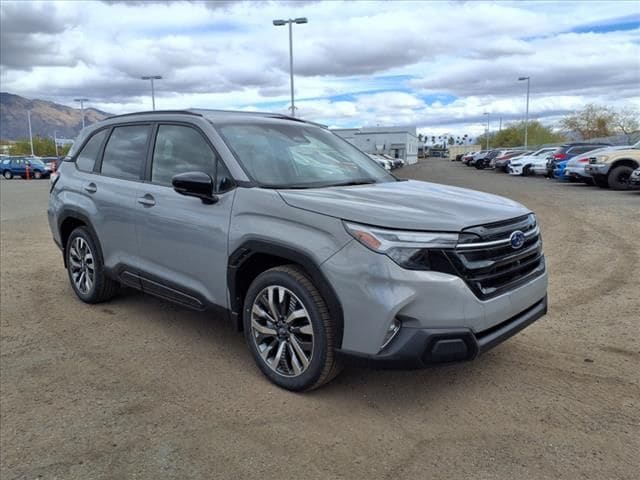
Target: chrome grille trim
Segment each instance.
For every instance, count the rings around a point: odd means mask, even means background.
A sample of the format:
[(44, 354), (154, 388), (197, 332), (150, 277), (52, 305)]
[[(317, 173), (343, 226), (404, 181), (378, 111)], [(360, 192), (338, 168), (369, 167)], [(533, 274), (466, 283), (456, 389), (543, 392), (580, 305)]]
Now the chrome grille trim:
[[(467, 284), (477, 297), (483, 300), (508, 292), (544, 273), (546, 267), (544, 259), (540, 230), (536, 222), (529, 215), (505, 221), (465, 229), (463, 232), (471, 232), (479, 236), (479, 242), (458, 244), (454, 250), (449, 250), (446, 254), (459, 275)], [(524, 245), (519, 249), (512, 249), (509, 237), (516, 230), (523, 231), (525, 238)]]

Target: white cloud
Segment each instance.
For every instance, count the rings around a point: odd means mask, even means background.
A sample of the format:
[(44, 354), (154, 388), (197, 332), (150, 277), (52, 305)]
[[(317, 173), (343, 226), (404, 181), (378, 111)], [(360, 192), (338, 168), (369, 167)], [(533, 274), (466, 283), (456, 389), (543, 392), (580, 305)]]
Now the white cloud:
[[(515, 81), (518, 76), (531, 75), (531, 115), (546, 121), (595, 101), (614, 105), (640, 104), (640, 28), (594, 33), (570, 33), (583, 25), (610, 25), (639, 18), (637, 2), (623, 2), (327, 2), (50, 2), (2, 1), (1, 89), (34, 98), (44, 98), (70, 104), (75, 96), (90, 97), (97, 108), (116, 113), (150, 108), (149, 85), (138, 76), (156, 72), (165, 78), (157, 83), (157, 103), (160, 108), (183, 108), (187, 107), (272, 109), (285, 112), (289, 101), (287, 28), (271, 26), (272, 18), (308, 16), (309, 24), (294, 26), (297, 112), (304, 117), (335, 125), (414, 124), (435, 131), (463, 131), (482, 133), (485, 110), (506, 121), (523, 118), (525, 84)], [(446, 95), (440, 102), (433, 95)]]

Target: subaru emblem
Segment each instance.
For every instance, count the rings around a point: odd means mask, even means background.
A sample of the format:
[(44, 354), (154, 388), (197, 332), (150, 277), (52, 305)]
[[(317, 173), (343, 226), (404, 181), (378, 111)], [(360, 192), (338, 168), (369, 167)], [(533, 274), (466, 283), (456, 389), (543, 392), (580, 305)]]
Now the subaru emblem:
[(517, 249), (521, 248), (524, 244), (525, 240), (525, 236), (523, 232), (519, 230), (515, 230), (510, 236), (510, 244), (513, 249)]

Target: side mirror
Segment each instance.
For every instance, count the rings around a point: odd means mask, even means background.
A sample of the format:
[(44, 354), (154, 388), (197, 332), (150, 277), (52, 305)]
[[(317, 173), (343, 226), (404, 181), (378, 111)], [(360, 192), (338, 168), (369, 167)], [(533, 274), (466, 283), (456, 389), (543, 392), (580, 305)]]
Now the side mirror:
[(214, 188), (214, 182), (210, 175), (203, 172), (187, 172), (175, 175), (172, 179), (172, 184), (175, 191), (183, 195), (196, 197), (201, 199), (203, 203), (210, 204), (216, 203), (218, 201), (218, 197), (213, 194)]

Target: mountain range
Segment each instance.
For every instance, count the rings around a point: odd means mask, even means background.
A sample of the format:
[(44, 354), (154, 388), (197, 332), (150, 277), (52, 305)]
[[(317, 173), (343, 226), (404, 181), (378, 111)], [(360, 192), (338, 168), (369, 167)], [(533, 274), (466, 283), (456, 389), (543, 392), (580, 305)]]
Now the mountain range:
[[(35, 99), (33, 100), (5, 92), (0, 92), (0, 140), (14, 140), (22, 138), (28, 138), (29, 133), (28, 128), (27, 111), (31, 111), (32, 132), (34, 136), (51, 137), (55, 135), (59, 138), (74, 139), (82, 128), (82, 121), (81, 110), (49, 101)], [(85, 108), (85, 125), (90, 125), (112, 115), (93, 108)]]

